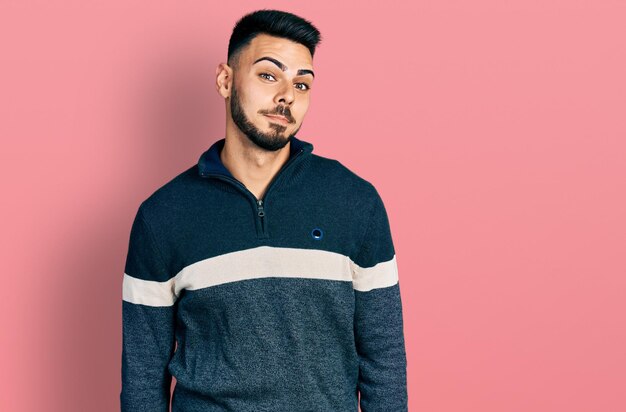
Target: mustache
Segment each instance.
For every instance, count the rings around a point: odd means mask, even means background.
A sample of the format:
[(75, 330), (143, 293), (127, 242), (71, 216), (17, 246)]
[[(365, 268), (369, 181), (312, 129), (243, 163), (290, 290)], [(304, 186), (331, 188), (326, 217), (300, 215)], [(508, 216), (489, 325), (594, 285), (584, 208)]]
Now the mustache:
[(262, 112), (263, 114), (276, 115), (284, 116), (290, 123), (294, 122), (294, 120), (292, 116), (291, 115), (290, 110), (288, 107), (280, 106), (278, 108), (272, 111), (268, 111)]

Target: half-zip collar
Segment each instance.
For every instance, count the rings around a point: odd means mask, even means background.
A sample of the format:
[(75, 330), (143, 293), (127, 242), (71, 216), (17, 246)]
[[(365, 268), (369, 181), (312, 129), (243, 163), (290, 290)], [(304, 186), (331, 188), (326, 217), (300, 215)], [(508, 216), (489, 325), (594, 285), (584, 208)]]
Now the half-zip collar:
[[(222, 138), (211, 145), (201, 156), (198, 162), (199, 174), (203, 177), (218, 177), (214, 175), (221, 175), (229, 177), (236, 180), (234, 177), (223, 164), (220, 157), (221, 151), (225, 143), (225, 138)], [(304, 141), (292, 136), (290, 143), (290, 157), (277, 174), (286, 174), (288, 164), (295, 162), (298, 157), (301, 160), (311, 153), (314, 147), (311, 143)]]
[[(222, 162), (220, 154), (226, 142), (226, 138), (222, 138), (211, 145), (208, 150), (202, 153), (198, 162), (198, 169), (201, 177), (208, 177), (214, 175), (223, 175), (235, 179), (235, 178), (226, 168)], [(286, 169), (287, 163), (289, 163), (297, 157), (303, 158), (313, 151), (313, 145), (310, 143), (292, 136), (289, 145), (289, 158), (278, 173), (282, 173)]]
[(208, 178), (218, 179), (230, 184), (244, 194), (252, 203), (256, 216), (257, 238), (264, 239), (270, 238), (267, 229), (267, 210), (265, 205), (269, 195), (276, 188), (292, 180), (301, 171), (297, 164), (304, 162), (311, 154), (314, 147), (311, 143), (292, 137), (290, 141), (290, 154), (289, 158), (281, 168), (270, 183), (264, 195), (263, 199), (257, 199), (255, 195), (241, 182), (234, 177), (223, 164), (220, 157), (220, 153), (225, 143), (225, 138), (218, 140), (206, 151), (201, 156), (198, 162), (198, 170), (201, 177)]

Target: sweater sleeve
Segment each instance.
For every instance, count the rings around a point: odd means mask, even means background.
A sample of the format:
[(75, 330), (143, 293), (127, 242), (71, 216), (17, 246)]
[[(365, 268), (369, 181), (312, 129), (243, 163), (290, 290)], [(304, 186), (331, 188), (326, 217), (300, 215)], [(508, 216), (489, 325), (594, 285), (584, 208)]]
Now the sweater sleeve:
[(122, 412), (137, 412), (141, 411), (162, 412), (169, 412), (170, 400), (170, 388), (172, 377), (168, 371), (168, 364), (174, 352), (176, 307), (173, 281), (165, 267), (163, 257), (140, 206), (133, 223), (131, 230), (122, 288), (122, 312), (123, 332), (121, 374), (122, 380), (120, 403)]
[(406, 412), (408, 408), (405, 344), (404, 340), (402, 307), (395, 253), (385, 206), (378, 193), (374, 188), (372, 210), (359, 253), (353, 262), (353, 283), (355, 291), (355, 339), (359, 362), (358, 389), (360, 393), (360, 407), (362, 412)]

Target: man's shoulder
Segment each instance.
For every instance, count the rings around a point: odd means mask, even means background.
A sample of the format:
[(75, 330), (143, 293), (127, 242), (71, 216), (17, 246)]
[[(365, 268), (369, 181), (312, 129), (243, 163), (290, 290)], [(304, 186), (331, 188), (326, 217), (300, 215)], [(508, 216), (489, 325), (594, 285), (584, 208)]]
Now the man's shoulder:
[(189, 167), (173, 177), (165, 183), (153, 190), (148, 197), (143, 200), (140, 207), (148, 214), (162, 214), (164, 209), (175, 208), (187, 199), (193, 196), (194, 187), (197, 187), (200, 179), (196, 165)]
[(352, 191), (355, 196), (361, 195), (368, 196), (377, 191), (371, 182), (360, 175), (350, 167), (336, 159), (313, 154), (314, 165), (313, 169), (319, 177), (327, 182), (339, 183), (344, 189)]

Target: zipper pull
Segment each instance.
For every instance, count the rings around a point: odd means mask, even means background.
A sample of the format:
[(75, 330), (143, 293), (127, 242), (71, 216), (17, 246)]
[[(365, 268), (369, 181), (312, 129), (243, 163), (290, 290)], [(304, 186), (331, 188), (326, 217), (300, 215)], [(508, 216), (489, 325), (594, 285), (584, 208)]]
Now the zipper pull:
[(259, 217), (263, 217), (265, 213), (264, 214), (263, 205), (263, 200), (259, 200), (257, 201), (258, 207), (258, 215)]

